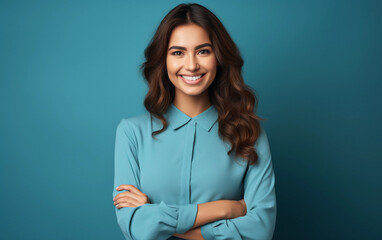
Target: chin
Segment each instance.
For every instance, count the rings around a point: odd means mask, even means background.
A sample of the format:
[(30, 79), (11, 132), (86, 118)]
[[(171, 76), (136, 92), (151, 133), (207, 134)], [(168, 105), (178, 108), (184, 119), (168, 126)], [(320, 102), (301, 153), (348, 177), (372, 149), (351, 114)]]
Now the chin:
[(201, 95), (204, 91), (184, 91), (182, 92), (186, 95), (193, 96), (197, 96)]

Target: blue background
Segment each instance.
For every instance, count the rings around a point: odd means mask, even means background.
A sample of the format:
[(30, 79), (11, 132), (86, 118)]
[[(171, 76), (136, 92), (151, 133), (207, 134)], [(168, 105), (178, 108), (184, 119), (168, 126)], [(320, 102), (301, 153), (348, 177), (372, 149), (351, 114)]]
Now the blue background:
[[(116, 126), (122, 118), (144, 113), (143, 100), (147, 87), (138, 71), (138, 65), (144, 61), (143, 52), (161, 19), (180, 1), (77, 1), (2, 1), (0, 3), (0, 194), (0, 239), (124, 239), (116, 221), (112, 199), (114, 142)], [(274, 239), (381, 239), (382, 187), (381, 181), (382, 157), (381, 145), (382, 97), (382, 1), (281, 0), (277, 1), (199, 1), (219, 17), (240, 49), (245, 62), (243, 70), (244, 79), (259, 95), (259, 115), (267, 119), (262, 123), (269, 136), (275, 171), (278, 214)]]

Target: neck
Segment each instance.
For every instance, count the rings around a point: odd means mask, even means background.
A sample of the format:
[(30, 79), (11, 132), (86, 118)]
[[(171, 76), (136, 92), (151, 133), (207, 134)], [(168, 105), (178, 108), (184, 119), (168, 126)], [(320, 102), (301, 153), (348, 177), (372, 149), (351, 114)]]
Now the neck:
[(177, 108), (187, 115), (192, 118), (198, 115), (210, 107), (211, 105), (208, 95), (208, 93), (206, 90), (205, 94), (197, 96), (193, 96), (187, 95), (180, 96), (179, 94), (176, 94), (173, 103)]

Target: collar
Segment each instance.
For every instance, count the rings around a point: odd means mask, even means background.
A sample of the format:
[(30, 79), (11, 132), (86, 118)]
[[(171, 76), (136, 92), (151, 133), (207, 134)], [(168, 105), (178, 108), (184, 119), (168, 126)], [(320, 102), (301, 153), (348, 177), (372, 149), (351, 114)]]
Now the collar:
[(198, 115), (192, 118), (187, 115), (176, 107), (172, 102), (166, 113), (166, 117), (169, 122), (169, 127), (170, 127), (175, 130), (183, 126), (187, 123), (192, 119), (197, 122), (197, 124), (207, 131), (210, 131), (215, 122), (217, 121), (218, 117), (218, 113), (214, 105), (212, 105), (207, 109)]

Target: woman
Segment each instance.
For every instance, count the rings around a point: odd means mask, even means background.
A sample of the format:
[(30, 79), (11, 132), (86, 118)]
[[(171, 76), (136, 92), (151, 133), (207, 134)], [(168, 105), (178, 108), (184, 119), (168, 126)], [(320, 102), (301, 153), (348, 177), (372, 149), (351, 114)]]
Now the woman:
[(254, 112), (257, 105), (256, 96), (244, 82), (241, 73), (243, 61), (236, 46), (222, 24), (215, 15), (203, 6), (196, 4), (180, 4), (170, 11), (161, 22), (151, 42), (145, 51), (146, 61), (141, 67), (149, 88), (144, 104), (148, 112), (141, 115), (122, 119), (116, 130), (115, 161), (115, 173), (113, 197), (118, 223), (126, 239), (272, 239), (276, 217), (276, 198), (274, 186), (275, 180), (267, 137), (259, 122), (261, 120)]

